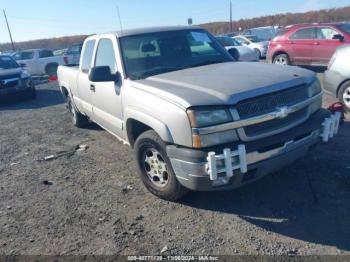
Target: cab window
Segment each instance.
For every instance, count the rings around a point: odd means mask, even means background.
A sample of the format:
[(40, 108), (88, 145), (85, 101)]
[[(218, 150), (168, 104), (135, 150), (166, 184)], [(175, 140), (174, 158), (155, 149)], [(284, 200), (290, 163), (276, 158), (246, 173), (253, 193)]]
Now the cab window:
[(19, 52), (14, 55), (13, 58), (16, 60), (29, 60), (34, 58), (34, 52), (30, 51), (22, 51), (24, 52)]
[(305, 28), (297, 31), (292, 35), (290, 39), (299, 40), (308, 40), (315, 39), (315, 28)]
[(39, 53), (39, 58), (43, 58), (52, 57), (54, 56), (53, 52), (50, 50), (40, 50)]
[(111, 73), (116, 73), (117, 71), (116, 61), (115, 56), (114, 47), (112, 41), (109, 39), (101, 39), (99, 42), (97, 51), (96, 55), (95, 66), (109, 66)]
[(82, 72), (86, 73), (90, 70), (92, 62), (94, 49), (95, 44), (95, 40), (91, 40), (87, 41), (85, 46), (82, 58), (81, 68)]
[(317, 39), (322, 40), (333, 40), (335, 35), (337, 35), (340, 33), (335, 30), (335, 29), (327, 27), (320, 27), (322, 28), (317, 28)]

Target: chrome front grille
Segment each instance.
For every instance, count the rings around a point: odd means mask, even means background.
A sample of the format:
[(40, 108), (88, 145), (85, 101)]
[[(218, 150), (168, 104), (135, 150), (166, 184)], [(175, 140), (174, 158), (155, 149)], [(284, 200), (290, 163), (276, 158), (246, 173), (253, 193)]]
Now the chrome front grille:
[(265, 133), (271, 132), (277, 129), (283, 129), (287, 127), (292, 123), (296, 123), (299, 122), (307, 117), (308, 110), (306, 108), (293, 113), (282, 119), (276, 119), (258, 124), (256, 125), (249, 126), (244, 129), (247, 136), (254, 136), (261, 135)]
[(262, 96), (246, 100), (238, 104), (236, 107), (241, 120), (268, 113), (275, 111), (277, 107), (286, 106), (290, 106), (298, 103), (308, 98), (308, 90), (305, 85), (301, 85), (296, 87)]
[[(301, 85), (289, 89), (253, 98), (243, 101), (236, 106), (237, 113), (240, 120), (245, 120), (275, 112), (280, 108), (284, 107), (289, 108), (293, 106), (309, 99), (309, 91), (306, 85)], [(285, 117), (279, 118), (248, 126), (238, 129), (238, 132), (242, 140), (251, 140), (258, 139), (282, 132), (287, 129), (297, 125), (305, 121), (309, 115), (309, 107), (305, 106), (304, 108), (291, 113)]]

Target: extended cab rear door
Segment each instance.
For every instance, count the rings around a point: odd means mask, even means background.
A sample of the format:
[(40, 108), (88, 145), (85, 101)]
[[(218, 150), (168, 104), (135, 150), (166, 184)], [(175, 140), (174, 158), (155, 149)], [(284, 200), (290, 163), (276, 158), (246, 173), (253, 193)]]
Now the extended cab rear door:
[[(120, 83), (113, 81), (109, 81), (107, 82), (92, 82), (91, 85), (94, 91), (92, 92), (93, 110), (94, 114), (93, 117), (94, 121), (103, 127), (107, 130), (120, 137), (122, 137), (123, 122), (122, 111), (122, 91), (121, 80)], [(101, 66), (108, 66), (112, 74), (115, 74), (121, 71), (121, 66), (117, 64), (119, 51), (116, 37), (109, 37), (107, 36), (100, 39), (97, 44), (94, 66), (98, 67)]]
[(96, 40), (94, 39), (90, 39), (85, 42), (83, 50), (83, 53), (80, 64), (78, 77), (77, 82), (77, 91), (78, 95), (74, 98), (79, 105), (83, 110), (86, 115), (91, 118), (93, 114), (93, 110), (92, 99), (93, 92), (90, 87), (91, 83), (89, 79), (89, 71), (93, 65), (93, 60), (95, 48)]

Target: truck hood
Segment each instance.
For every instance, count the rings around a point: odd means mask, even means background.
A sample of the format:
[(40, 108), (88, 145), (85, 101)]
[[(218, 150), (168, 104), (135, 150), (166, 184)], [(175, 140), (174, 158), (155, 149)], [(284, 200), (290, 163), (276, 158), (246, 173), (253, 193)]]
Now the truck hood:
[(260, 63), (244, 62), (229, 62), (181, 70), (154, 76), (149, 78), (132, 82), (132, 86), (153, 94), (185, 108), (196, 106), (221, 105), (233, 105), (243, 100), (292, 87), (310, 83), (315, 80), (315, 73), (301, 68)]

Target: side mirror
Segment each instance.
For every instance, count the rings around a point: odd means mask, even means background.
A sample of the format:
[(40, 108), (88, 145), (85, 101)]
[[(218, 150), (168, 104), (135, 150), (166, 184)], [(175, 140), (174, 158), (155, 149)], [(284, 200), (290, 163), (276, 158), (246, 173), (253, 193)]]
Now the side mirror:
[(92, 82), (118, 82), (119, 80), (119, 74), (112, 74), (109, 66), (98, 66), (90, 69), (89, 76), (89, 80)]
[(21, 68), (26, 68), (28, 66), (26, 64), (22, 63), (19, 64)]
[(340, 34), (337, 34), (333, 36), (333, 40), (340, 40), (338, 41), (343, 42), (345, 40), (344, 36)]

